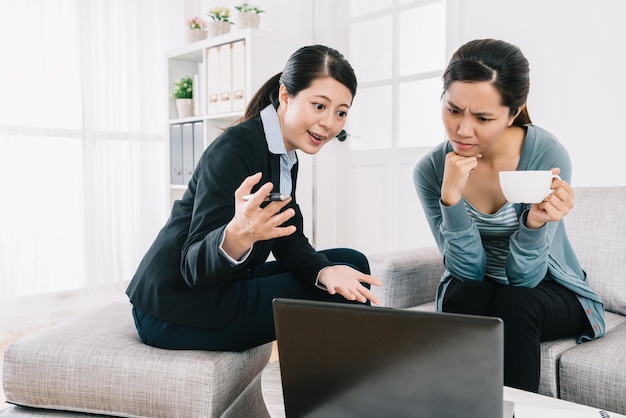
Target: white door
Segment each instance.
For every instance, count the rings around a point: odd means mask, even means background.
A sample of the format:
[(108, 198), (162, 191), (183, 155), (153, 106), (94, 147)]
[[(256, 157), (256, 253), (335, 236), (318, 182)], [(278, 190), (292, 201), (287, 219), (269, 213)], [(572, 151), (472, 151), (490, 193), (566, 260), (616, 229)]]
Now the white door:
[(346, 143), (332, 143), (333, 152), (329, 149), (316, 157), (317, 182), (316, 189), (316, 248), (345, 247), (354, 248), (368, 254), (432, 245), (433, 240), (413, 186), (412, 177), (413, 166), (423, 153), (418, 149), (362, 150), (349, 150)]

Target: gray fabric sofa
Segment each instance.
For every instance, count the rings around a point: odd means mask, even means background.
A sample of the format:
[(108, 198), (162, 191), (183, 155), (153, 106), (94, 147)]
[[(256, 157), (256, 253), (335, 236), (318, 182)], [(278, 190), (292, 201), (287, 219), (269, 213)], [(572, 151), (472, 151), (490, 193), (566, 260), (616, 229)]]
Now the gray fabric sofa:
[(26, 337), (7, 346), (4, 356), (3, 385), (7, 401), (16, 405), (0, 411), (0, 417), (85, 417), (102, 416), (141, 417), (269, 417), (261, 393), (261, 372), (269, 360), (272, 348), (271, 343), (240, 352), (213, 352), (190, 350), (165, 350), (147, 346), (141, 342), (134, 327), (130, 303), (115, 302)]
[[(583, 267), (587, 273), (589, 282), (605, 303), (607, 332), (603, 338), (577, 345), (573, 338), (542, 343), (542, 355), (540, 393), (578, 403), (626, 414), (626, 186), (614, 187), (585, 187), (575, 188), (575, 207), (565, 219), (566, 229)], [(373, 288), (383, 307), (434, 310), (435, 291), (443, 270), (442, 259), (436, 247), (369, 255), (372, 273), (383, 280), (383, 287)]]

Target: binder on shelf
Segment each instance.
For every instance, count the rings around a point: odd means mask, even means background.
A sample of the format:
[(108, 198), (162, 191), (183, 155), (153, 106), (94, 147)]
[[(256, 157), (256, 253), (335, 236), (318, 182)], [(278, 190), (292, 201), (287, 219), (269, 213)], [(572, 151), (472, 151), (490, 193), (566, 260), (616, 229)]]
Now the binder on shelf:
[(219, 113), (220, 108), (219, 101), (219, 91), (220, 87), (219, 82), (219, 71), (220, 67), (219, 60), (219, 47), (212, 47), (207, 50), (206, 60), (207, 78), (207, 85), (206, 89), (207, 95), (207, 113), (212, 114)]
[(193, 142), (194, 164), (194, 171), (197, 166), (200, 158), (203, 153), (205, 148), (204, 141), (204, 129), (203, 122), (201, 121), (199, 122), (195, 122), (193, 128)]
[(245, 106), (247, 101), (245, 91), (245, 86), (246, 82), (245, 77), (246, 73), (245, 66), (245, 40), (241, 40), (233, 43), (232, 46), (232, 66), (231, 70), (232, 78), (232, 111), (236, 112), (245, 110)]
[(232, 54), (232, 44), (224, 44), (219, 47), (219, 113), (225, 113), (232, 111)]
[(194, 167), (194, 146), (193, 123), (186, 123), (182, 125), (182, 158), (183, 162), (182, 177), (182, 183), (187, 184), (191, 178), (193, 173)]
[(171, 184), (183, 184), (183, 155), (182, 132), (182, 126), (179, 124), (175, 124), (170, 126), (170, 180)]

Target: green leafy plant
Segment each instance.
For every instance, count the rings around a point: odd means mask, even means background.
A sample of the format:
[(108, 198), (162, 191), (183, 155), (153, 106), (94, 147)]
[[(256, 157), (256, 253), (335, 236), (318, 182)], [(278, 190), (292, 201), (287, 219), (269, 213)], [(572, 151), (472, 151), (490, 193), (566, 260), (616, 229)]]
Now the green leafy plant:
[(178, 81), (174, 84), (171, 94), (172, 97), (176, 99), (191, 99), (193, 94), (192, 95), (193, 82), (191, 76), (184, 76)]
[(222, 6), (216, 6), (209, 10), (208, 15), (213, 21), (220, 21), (232, 23), (229, 19), (230, 19), (230, 10), (228, 7)]
[(245, 13), (253, 13), (257, 14), (264, 13), (265, 11), (256, 6), (254, 6), (247, 2), (245, 2), (237, 6), (235, 6), (235, 8), (238, 12)]

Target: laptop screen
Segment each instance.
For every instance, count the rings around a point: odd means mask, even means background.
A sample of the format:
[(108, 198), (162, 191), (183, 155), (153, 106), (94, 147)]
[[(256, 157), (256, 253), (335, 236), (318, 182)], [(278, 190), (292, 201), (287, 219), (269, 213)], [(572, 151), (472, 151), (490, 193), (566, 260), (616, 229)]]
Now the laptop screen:
[(503, 322), (496, 318), (372, 307), (349, 304), (283, 299), (275, 299), (273, 305), (286, 417), (425, 417), (502, 418), (503, 409)]

